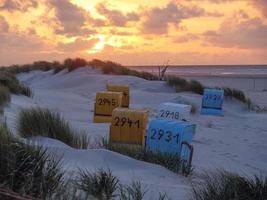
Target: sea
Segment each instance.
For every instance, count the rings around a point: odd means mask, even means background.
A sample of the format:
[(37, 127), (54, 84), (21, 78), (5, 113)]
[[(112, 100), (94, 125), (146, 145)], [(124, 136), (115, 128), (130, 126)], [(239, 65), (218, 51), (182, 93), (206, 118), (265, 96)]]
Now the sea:
[[(172, 65), (167, 68), (166, 73), (166, 74), (170, 75), (185, 76), (209, 76), (238, 77), (263, 77), (267, 78), (267, 65), (185, 65)], [(149, 72), (154, 74), (158, 74), (159, 72), (159, 68), (163, 69), (165, 67), (163, 66), (129, 66), (129, 67), (138, 71), (142, 71)]]
[[(262, 92), (266, 93), (267, 89), (267, 65), (191, 65), (181, 66), (183, 65), (175, 66), (174, 65), (168, 67), (166, 71), (166, 75), (169, 75), (182, 77), (188, 80), (198, 80), (206, 86), (215, 87), (228, 87), (241, 89), (244, 91)], [(163, 70), (164, 66), (131, 66), (128, 68), (134, 69), (138, 71), (149, 72), (155, 74), (159, 74), (159, 69)]]

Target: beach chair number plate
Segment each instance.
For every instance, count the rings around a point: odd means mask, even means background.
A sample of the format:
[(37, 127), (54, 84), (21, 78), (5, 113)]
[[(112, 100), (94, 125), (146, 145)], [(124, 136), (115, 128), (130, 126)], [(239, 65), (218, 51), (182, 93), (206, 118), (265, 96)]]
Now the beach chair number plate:
[(160, 110), (160, 117), (163, 118), (180, 119), (179, 118), (179, 112), (171, 112), (168, 110)]
[(131, 127), (136, 126), (138, 128), (140, 128), (140, 120), (138, 120), (134, 121), (129, 118), (124, 117), (120, 118), (119, 117), (115, 117), (115, 122), (114, 126), (121, 126), (121, 127), (129, 125), (127, 126)]
[(158, 129), (151, 129), (151, 134), (150, 139), (155, 140), (163, 140), (169, 143), (173, 141), (174, 140), (178, 145), (180, 141), (179, 140), (179, 132), (178, 134), (174, 134), (170, 131), (165, 131), (161, 129), (157, 130)]
[(97, 100), (98, 104), (98, 105), (102, 106), (106, 105), (110, 105), (115, 106), (117, 105), (116, 99), (112, 99), (110, 100), (106, 98), (100, 98)]
[(203, 107), (205, 107), (210, 108), (208, 107), (215, 108), (221, 108), (222, 100), (222, 95), (218, 94), (206, 93), (208, 94), (205, 94), (203, 102)]

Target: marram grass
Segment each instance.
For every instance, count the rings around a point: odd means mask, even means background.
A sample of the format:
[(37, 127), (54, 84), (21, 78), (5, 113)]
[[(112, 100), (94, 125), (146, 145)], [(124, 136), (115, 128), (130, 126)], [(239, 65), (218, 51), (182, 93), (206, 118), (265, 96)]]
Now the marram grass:
[(1, 83), (0, 85), (0, 106), (5, 104), (11, 100), (10, 95), (9, 89), (3, 85)]
[(42, 136), (51, 138), (59, 140), (68, 145), (74, 148), (78, 148), (85, 149), (89, 147), (90, 139), (87, 135), (76, 132), (62, 116), (58, 113), (45, 108), (31, 108), (27, 109), (24, 109), (20, 111), (18, 118), (17, 124), (17, 128), (18, 132), (21, 136), (26, 138), (34, 136)]
[(4, 107), (9, 101), (10, 103), (11, 97), (10, 98), (10, 93), (9, 89), (1, 84), (0, 85), (0, 114), (3, 113)]
[(29, 97), (32, 96), (32, 93), (29, 87), (23, 85), (16, 77), (15, 75), (9, 72), (3, 71), (1, 71), (0, 76), (0, 84), (1, 84), (9, 89), (10, 92), (15, 94), (29, 96)]
[(193, 183), (192, 190), (192, 200), (267, 200), (267, 177), (263, 178), (258, 176), (250, 177), (241, 176), (237, 174), (225, 171), (218, 171), (214, 172), (207, 172), (203, 174), (200, 180)]
[[(129, 185), (124, 183), (120, 183), (119, 179), (113, 175), (110, 169), (104, 170), (106, 169), (99, 169), (94, 172), (84, 171), (80, 171), (77, 179), (75, 183), (78, 189), (84, 192), (86, 199), (92, 199), (92, 197), (98, 200), (143, 200), (146, 196), (148, 189), (142, 185), (140, 181), (136, 180), (132, 180), (132, 181)], [(166, 193), (159, 192), (158, 197), (154, 200), (171, 200)], [(156, 196), (158, 195), (153, 195)], [(83, 199), (85, 198), (80, 198)]]
[(118, 186), (119, 180), (114, 176), (113, 176), (111, 171), (109, 170), (100, 169), (93, 173), (92, 173), (88, 171), (80, 171), (79, 174), (78, 180), (76, 184), (78, 188), (86, 193), (91, 195), (97, 199), (104, 200), (110, 200), (115, 198), (116, 196), (115, 192), (118, 188)]
[(188, 166), (183, 163), (180, 158), (179, 154), (167, 153), (157, 152), (153, 152), (144, 148), (140, 147), (140, 148), (128, 146), (127, 145), (115, 144), (108, 144), (103, 138), (103, 146), (108, 149), (115, 152), (131, 157), (135, 159), (151, 163), (160, 165), (176, 173), (181, 173), (187, 175), (191, 173), (192, 173), (192, 166)]
[(60, 167), (60, 161), (55, 159), (46, 153), (46, 151), (36, 147), (26, 145), (20, 142), (11, 136), (12, 135), (5, 125), (0, 125), (0, 186), (8, 189), (18, 193), (22, 196), (31, 196), (36, 198), (47, 199), (56, 191), (60, 188), (63, 178), (63, 173)]

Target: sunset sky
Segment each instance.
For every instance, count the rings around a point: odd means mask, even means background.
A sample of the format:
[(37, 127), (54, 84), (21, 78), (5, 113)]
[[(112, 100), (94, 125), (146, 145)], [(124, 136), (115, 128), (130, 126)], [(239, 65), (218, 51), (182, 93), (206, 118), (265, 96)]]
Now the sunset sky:
[(165, 64), (168, 60), (170, 64), (267, 64), (267, 0), (189, 0), (183, 1), (175, 0), (76, 0), (0, 0), (0, 65), (29, 63), (36, 60), (61, 61), (68, 57), (81, 57), (89, 60), (93, 58), (116, 61), (125, 65), (148, 65)]

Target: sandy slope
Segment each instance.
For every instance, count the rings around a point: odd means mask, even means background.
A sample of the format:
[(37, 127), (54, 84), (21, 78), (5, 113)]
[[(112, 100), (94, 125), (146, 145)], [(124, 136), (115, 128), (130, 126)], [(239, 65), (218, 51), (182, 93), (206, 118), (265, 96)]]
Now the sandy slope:
[[(89, 68), (82, 68), (70, 73), (63, 71), (55, 75), (51, 71), (47, 72), (34, 71), (28, 74), (19, 74), (18, 78), (30, 86), (34, 92), (34, 98), (29, 98), (22, 96), (13, 95), (11, 104), (5, 110), (5, 115), (9, 126), (15, 133), (16, 125), (16, 112), (22, 107), (41, 106), (57, 110), (75, 127), (81, 130), (84, 130), (93, 137), (108, 136), (109, 124), (92, 124), (94, 98), (96, 91), (105, 90), (106, 83), (125, 83), (130, 85), (131, 93), (131, 108), (149, 108), (151, 117), (155, 116), (159, 103), (166, 102), (187, 102), (195, 104), (199, 107), (201, 102), (201, 96), (189, 93), (176, 93), (162, 82), (156, 81), (147, 81), (136, 77), (103, 75), (96, 71)], [(195, 175), (204, 170), (222, 168), (245, 174), (267, 174), (267, 114), (258, 114), (245, 111), (244, 107), (238, 102), (227, 100), (224, 105), (225, 117), (219, 117), (205, 116), (197, 114), (191, 116), (192, 121), (197, 124), (197, 133), (194, 139), (195, 154), (193, 160), (193, 164), (195, 168)], [(101, 149), (93, 150), (75, 150), (58, 141), (46, 138), (38, 137), (33, 140), (44, 145), (55, 155), (61, 157), (63, 153), (64, 168), (72, 174), (79, 168), (91, 170), (106, 167), (110, 168), (117, 177), (123, 182), (128, 183), (133, 179), (140, 180), (150, 191), (148, 196), (153, 200), (153, 195), (157, 195), (159, 191), (166, 191), (173, 200), (185, 199), (190, 190), (189, 180), (173, 173), (160, 166), (138, 161), (116, 153)]]

